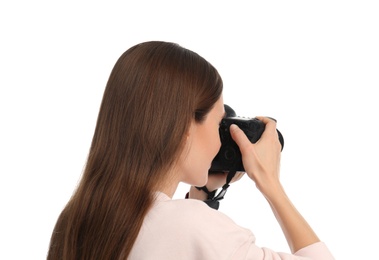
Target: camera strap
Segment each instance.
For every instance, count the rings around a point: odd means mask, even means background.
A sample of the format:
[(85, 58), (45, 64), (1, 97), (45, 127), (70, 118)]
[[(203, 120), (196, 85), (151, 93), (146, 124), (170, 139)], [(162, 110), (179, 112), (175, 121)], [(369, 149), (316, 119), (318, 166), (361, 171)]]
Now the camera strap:
[(210, 207), (214, 209), (218, 210), (219, 206), (219, 201), (223, 199), (226, 193), (228, 188), (229, 188), (230, 184), (229, 184), (235, 175), (236, 173), (236, 171), (232, 170), (234, 171), (230, 171), (227, 176), (226, 182), (223, 186), (221, 191), (215, 196), (212, 198), (210, 198), (205, 201), (204, 202)]

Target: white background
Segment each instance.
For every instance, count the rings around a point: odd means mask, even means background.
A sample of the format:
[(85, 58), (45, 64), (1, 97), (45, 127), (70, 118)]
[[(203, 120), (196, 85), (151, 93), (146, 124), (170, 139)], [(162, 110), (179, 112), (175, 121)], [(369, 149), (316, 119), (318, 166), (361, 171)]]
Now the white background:
[[(278, 119), (278, 128), (284, 136), (285, 146), (282, 155), (282, 181), (294, 203), (329, 247), (337, 259), (376, 259), (379, 240), (378, 189), (379, 132), (377, 91), (379, 84), (379, 10), (377, 1), (289, 1), (102, 1), (4, 1), (0, 5), (0, 175), (0, 259), (45, 259), (51, 233), (58, 215), (69, 198), (80, 177), (90, 144), (103, 91), (110, 72), (117, 58), (128, 48), (142, 41), (155, 40), (173, 41), (198, 53), (208, 60), (218, 69), (224, 80), (224, 100), (242, 116), (268, 115)], [(241, 225), (251, 229), (257, 237), (257, 244), (279, 251), (289, 251), (279, 227), (262, 195), (256, 191), (254, 183), (245, 176), (241, 181), (232, 185), (219, 208)], [(174, 197), (182, 198), (189, 187), (182, 184)]]

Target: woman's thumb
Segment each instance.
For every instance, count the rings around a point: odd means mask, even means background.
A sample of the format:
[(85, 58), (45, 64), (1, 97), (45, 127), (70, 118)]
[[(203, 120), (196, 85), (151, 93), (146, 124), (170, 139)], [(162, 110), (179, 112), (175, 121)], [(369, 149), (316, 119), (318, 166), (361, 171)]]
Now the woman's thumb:
[(251, 143), (250, 141), (245, 134), (237, 125), (233, 124), (231, 124), (230, 127), (230, 132), (233, 139), (237, 144), (242, 154), (244, 149), (244, 148), (250, 145)]

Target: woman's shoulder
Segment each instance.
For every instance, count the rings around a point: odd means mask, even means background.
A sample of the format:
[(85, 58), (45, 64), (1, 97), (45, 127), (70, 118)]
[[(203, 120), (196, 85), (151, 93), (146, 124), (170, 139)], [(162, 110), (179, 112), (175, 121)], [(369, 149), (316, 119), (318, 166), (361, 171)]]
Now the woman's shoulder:
[[(157, 259), (229, 259), (243, 248), (245, 245), (253, 243), (255, 239), (252, 233), (248, 230), (239, 226), (223, 213), (211, 208), (204, 202), (192, 199), (172, 199), (163, 194), (159, 194), (154, 204), (148, 213), (145, 218), (133, 251), (133, 256), (149, 258), (154, 257)], [(247, 250), (242, 250), (246, 253)]]
[(253, 237), (253, 235), (251, 231), (238, 225), (230, 218), (222, 212), (209, 207), (207, 204), (202, 201), (191, 199), (171, 199), (164, 195), (160, 195), (157, 199), (153, 207), (147, 216), (147, 221), (157, 221), (162, 226), (167, 225), (167, 229), (179, 229), (183, 232), (190, 234), (196, 233), (201, 236), (207, 236), (208, 234), (212, 234), (212, 236), (224, 236), (237, 235), (243, 239), (247, 239)]

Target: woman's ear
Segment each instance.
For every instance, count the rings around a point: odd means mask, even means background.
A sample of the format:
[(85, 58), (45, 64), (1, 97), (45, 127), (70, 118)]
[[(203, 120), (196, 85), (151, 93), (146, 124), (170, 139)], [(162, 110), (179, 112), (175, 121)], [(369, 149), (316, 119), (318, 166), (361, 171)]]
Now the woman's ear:
[(186, 133), (186, 142), (187, 142), (191, 139), (192, 139), (196, 131), (196, 124), (195, 120), (192, 120), (189, 129), (188, 127), (188, 131)]

